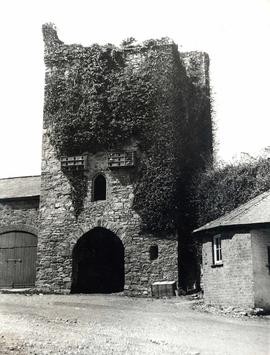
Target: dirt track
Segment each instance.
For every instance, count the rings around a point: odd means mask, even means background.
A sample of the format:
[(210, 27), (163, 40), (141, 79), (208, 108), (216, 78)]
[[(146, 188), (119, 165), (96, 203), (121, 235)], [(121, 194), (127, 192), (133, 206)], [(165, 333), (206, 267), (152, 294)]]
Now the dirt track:
[(172, 300), (160, 300), (129, 298), (115, 295), (71, 295), (67, 296), (47, 295), (35, 295), (31, 296), (7, 294), (0, 294), (0, 354), (12, 354), (16, 355), (29, 354), (81, 354), (85, 355), (94, 354), (221, 354), (257, 354), (270, 354), (270, 319), (232, 319), (198, 312), (190, 309), (191, 302), (181, 298), (176, 298)]

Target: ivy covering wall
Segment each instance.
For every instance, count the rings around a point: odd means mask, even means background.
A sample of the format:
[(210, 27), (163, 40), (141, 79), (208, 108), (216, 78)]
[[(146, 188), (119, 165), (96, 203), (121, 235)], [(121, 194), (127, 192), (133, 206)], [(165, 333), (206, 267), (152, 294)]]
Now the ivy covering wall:
[[(174, 231), (185, 219), (189, 209), (189, 186), (194, 171), (205, 165), (212, 153), (212, 137), (209, 93), (191, 82), (187, 76), (176, 45), (167, 39), (147, 41), (141, 45), (133, 45), (132, 40), (124, 42), (121, 49), (110, 44), (103, 46), (95, 44), (89, 47), (83, 47), (79, 45), (66, 45), (59, 40), (53, 25), (43, 25), (45, 45), (46, 80), (44, 114), (44, 124), (47, 129), (51, 143), (55, 149), (57, 156), (80, 154), (88, 151), (93, 152), (120, 149), (123, 145), (135, 139), (139, 142), (141, 158), (138, 164), (134, 203), (133, 207), (141, 216), (144, 228), (149, 231)], [(82, 189), (74, 186), (72, 191), (80, 190), (73, 197), (74, 202), (78, 204), (77, 215), (83, 206), (82, 200), (76, 202), (76, 196), (86, 196)], [(71, 183), (76, 184), (77, 179), (72, 177)], [(86, 184), (80, 183), (81, 187), (86, 188)]]

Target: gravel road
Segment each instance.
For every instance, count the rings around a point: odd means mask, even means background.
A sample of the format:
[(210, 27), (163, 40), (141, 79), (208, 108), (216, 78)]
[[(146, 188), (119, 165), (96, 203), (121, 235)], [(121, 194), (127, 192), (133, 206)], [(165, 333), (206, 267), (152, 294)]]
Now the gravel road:
[(232, 354), (251, 355), (270, 354), (270, 318), (251, 319), (247, 318), (233, 319), (211, 314), (202, 313), (191, 309), (192, 301), (177, 297), (167, 300), (157, 300), (137, 298), (129, 298), (117, 295), (34, 295), (0, 294), (0, 355), (56, 354), (79, 354), (83, 355), (96, 354), (163, 354)]

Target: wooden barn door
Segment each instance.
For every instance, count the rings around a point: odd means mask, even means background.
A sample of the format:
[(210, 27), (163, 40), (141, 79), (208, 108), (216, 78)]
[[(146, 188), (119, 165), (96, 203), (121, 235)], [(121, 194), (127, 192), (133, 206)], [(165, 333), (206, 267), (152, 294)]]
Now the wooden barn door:
[(15, 231), (17, 232), (9, 232), (0, 235), (0, 287), (27, 287), (35, 285), (36, 267), (37, 239), (36, 236), (29, 233)]

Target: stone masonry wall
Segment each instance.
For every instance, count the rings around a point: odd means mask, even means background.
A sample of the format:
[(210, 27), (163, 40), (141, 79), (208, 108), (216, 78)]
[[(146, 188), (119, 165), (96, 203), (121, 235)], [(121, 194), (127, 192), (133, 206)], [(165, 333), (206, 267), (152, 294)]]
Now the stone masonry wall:
[(13, 228), (16, 230), (28, 229), (34, 232), (38, 230), (38, 214), (39, 212), (37, 206), (37, 201), (33, 201), (31, 206), (31, 201), (27, 201), (27, 203), (23, 203), (23, 201), (12, 202), (12, 204), (6, 201), (0, 201), (0, 233), (10, 230)]
[(249, 233), (222, 234), (222, 256), (223, 266), (213, 266), (212, 240), (212, 236), (205, 236), (203, 240), (203, 276), (204, 294), (205, 302), (209, 304), (214, 304), (235, 306), (254, 307), (253, 274), (252, 256), (251, 245), (251, 237)]
[[(43, 141), (43, 154), (40, 211), (40, 221), (38, 251), (38, 274), (37, 287), (47, 290), (59, 292), (69, 292), (72, 278), (72, 251), (77, 241), (83, 234), (96, 227), (103, 227), (112, 231), (122, 240), (125, 250), (125, 289), (128, 294), (150, 294), (151, 282), (163, 280), (178, 280), (177, 261), (177, 240), (176, 236), (148, 235), (143, 234), (140, 229), (140, 217), (132, 210), (133, 194), (133, 181), (136, 176), (136, 170), (125, 168), (112, 172), (107, 165), (107, 156), (105, 152), (101, 152), (94, 154), (89, 154), (89, 170), (86, 174), (88, 183), (88, 192), (84, 202), (84, 209), (76, 221), (71, 200), (70, 193), (71, 186), (67, 178), (60, 169), (60, 162), (56, 157), (53, 149), (49, 142), (47, 132), (44, 130)], [(94, 176), (102, 171), (107, 181), (107, 199), (103, 201), (92, 201), (92, 183)], [(154, 261), (149, 261), (149, 247), (153, 244), (157, 244), (159, 248), (159, 257)], [(128, 148), (136, 149), (136, 143), (134, 143)]]

